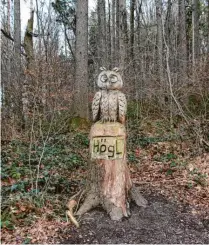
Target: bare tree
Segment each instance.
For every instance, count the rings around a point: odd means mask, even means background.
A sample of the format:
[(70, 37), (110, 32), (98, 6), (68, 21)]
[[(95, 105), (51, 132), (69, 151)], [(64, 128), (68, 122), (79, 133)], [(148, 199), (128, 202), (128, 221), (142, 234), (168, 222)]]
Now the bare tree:
[(24, 40), (24, 47), (26, 56), (26, 60), (27, 64), (26, 63), (27, 71), (25, 74), (26, 75), (23, 83), (22, 101), (23, 111), (23, 115), (25, 126), (26, 126), (28, 122), (29, 108), (30, 103), (33, 99), (29, 91), (32, 86), (32, 78), (31, 74), (33, 74), (34, 59), (33, 40), (33, 31), (34, 13), (32, 1), (31, 0), (30, 13), (30, 17), (28, 21), (25, 33)]
[(156, 10), (157, 28), (157, 47), (158, 53), (157, 51), (158, 61), (158, 69), (160, 80), (162, 80), (163, 76), (163, 48), (162, 31), (162, 0), (156, 0)]
[(126, 0), (119, 0), (119, 13), (118, 11), (119, 17), (119, 49), (120, 55), (119, 64), (121, 68), (123, 74), (125, 67), (125, 63), (127, 55), (127, 45), (128, 41), (127, 24), (127, 19), (126, 4)]
[(74, 111), (79, 117), (87, 119), (89, 114), (88, 113), (88, 0), (78, 0), (77, 2), (76, 15), (76, 64), (75, 87), (75, 94), (74, 107)]
[(199, 0), (192, 0), (192, 55), (193, 65), (195, 64), (195, 60), (198, 58), (199, 54)]
[[(209, 54), (209, 0), (207, 2), (207, 16), (208, 14), (207, 19), (208, 24), (207, 27), (208, 34), (207, 38), (208, 52)], [(208, 64), (209, 62), (209, 55), (208, 57)]]
[(108, 0), (108, 17), (107, 28), (108, 26), (107, 31), (107, 62), (110, 69), (111, 63), (112, 65), (112, 61), (111, 48), (112, 50), (111, 44), (112, 46), (111, 39), (111, 33), (112, 35), (111, 28), (111, 7), (110, 0)]
[(119, 66), (120, 52), (120, 15), (119, 10), (120, 12), (119, 5), (119, 0), (115, 0), (116, 2), (116, 32), (115, 47), (115, 52), (116, 56), (115, 58), (116, 66)]
[(187, 50), (186, 33), (186, 21), (185, 4), (185, 0), (179, 0), (178, 4), (179, 8), (179, 48), (178, 52), (179, 56), (179, 69), (181, 74), (180, 76), (181, 78), (185, 77), (186, 70), (187, 66)]
[[(157, 71), (160, 83), (161, 90), (163, 87), (163, 32), (162, 15), (162, 0), (155, 0), (156, 7), (156, 11), (157, 29)], [(161, 102), (162, 104), (162, 101)]]
[(105, 4), (105, 0), (98, 0), (97, 3), (98, 22), (98, 59), (99, 66), (106, 66), (107, 64), (107, 44), (106, 22), (106, 17)]
[(14, 45), (15, 61), (17, 70), (16, 71), (18, 79), (20, 79), (21, 60), (21, 25), (20, 8), (20, 0), (15, 0), (14, 3)]
[(7, 30), (9, 34), (10, 32), (10, 24), (11, 12), (10, 14), (11, 10), (11, 7), (10, 0), (8, 0), (7, 3)]
[(135, 3), (136, 5), (135, 1), (137, 0), (131, 0), (130, 9), (130, 58), (133, 58), (134, 60), (134, 19)]
[(112, 46), (111, 44), (112, 50), (112, 65), (115, 66), (116, 56), (116, 0), (112, 0), (112, 36), (111, 34), (112, 38)]

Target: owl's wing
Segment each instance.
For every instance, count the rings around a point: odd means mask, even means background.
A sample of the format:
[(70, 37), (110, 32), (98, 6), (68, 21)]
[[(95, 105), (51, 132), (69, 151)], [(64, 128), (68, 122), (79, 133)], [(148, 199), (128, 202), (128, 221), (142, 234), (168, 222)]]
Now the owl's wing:
[(101, 91), (98, 91), (94, 96), (92, 104), (93, 122), (94, 120), (94, 122), (98, 119), (100, 107), (101, 94), (102, 95)]
[(125, 95), (121, 92), (119, 90), (118, 95), (118, 106), (119, 116), (118, 114), (119, 118), (119, 122), (124, 123), (125, 123), (125, 118), (127, 110), (127, 101)]

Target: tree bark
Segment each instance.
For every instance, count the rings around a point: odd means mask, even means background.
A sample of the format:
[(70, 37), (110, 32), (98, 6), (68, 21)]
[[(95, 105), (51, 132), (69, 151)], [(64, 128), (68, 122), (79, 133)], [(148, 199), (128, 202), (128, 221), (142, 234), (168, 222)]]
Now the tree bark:
[(112, 0), (112, 46), (111, 44), (112, 49), (111, 54), (112, 52), (112, 66), (114, 67), (116, 66), (115, 61), (116, 63), (116, 0)]
[(88, 119), (89, 114), (88, 111), (88, 56), (88, 0), (78, 0), (77, 2), (76, 15), (76, 65), (75, 84), (74, 109), (74, 113), (79, 117)]
[(7, 3), (7, 31), (10, 35), (10, 19), (11, 13), (10, 15), (11, 9), (11, 7), (10, 0), (8, 0)]
[(159, 81), (160, 92), (159, 99), (160, 97), (159, 101), (161, 105), (164, 105), (164, 84), (163, 61), (163, 33), (162, 14), (162, 0), (155, 0), (156, 8), (157, 29), (157, 73)]
[(126, 4), (126, 0), (119, 0), (119, 43), (120, 47), (119, 48), (120, 52), (120, 56), (119, 63), (122, 73), (123, 74), (124, 73), (126, 60), (127, 54), (127, 44), (128, 40), (127, 27), (127, 19)]
[(21, 69), (21, 29), (20, 12), (20, 0), (15, 0), (14, 3), (14, 50), (15, 60), (14, 58), (15, 63), (17, 78), (18, 79), (20, 79)]
[(97, 1), (98, 23), (98, 58), (98, 62), (100, 67), (102, 66), (106, 67), (107, 65), (107, 43), (106, 26), (106, 17), (105, 4), (105, 0), (99, 0)]
[(22, 125), (20, 126), (24, 127), (24, 117), (22, 105), (22, 86), (23, 88), (21, 81), (22, 72), (21, 59), (21, 18), (20, 13), (21, 15), (20, 8), (20, 0), (15, 0), (14, 3), (14, 55), (12, 65), (13, 65), (12, 70), (13, 68), (13, 75), (15, 78), (15, 86), (14, 86), (17, 91), (19, 98), (16, 102), (17, 107), (14, 109), (14, 116), (16, 113), (17, 117), (18, 118), (19, 118)]
[(115, 61), (116, 66), (118, 66), (119, 68), (120, 62), (120, 19), (119, 14), (120, 16), (119, 10), (120, 12), (119, 5), (119, 0), (115, 0), (116, 2), (116, 35), (115, 50), (116, 57), (114, 58), (116, 58)]
[(107, 64), (108, 64), (107, 68), (110, 69), (111, 69), (112, 59), (111, 48), (112, 50), (111, 45), (112, 45), (111, 40), (111, 33), (112, 35), (111, 28), (111, 9), (110, 0), (108, 0), (108, 21), (107, 36)]
[(134, 17), (135, 5), (135, 1), (137, 0), (131, 0), (130, 11), (130, 59), (134, 60)]
[(182, 83), (184, 78), (185, 78), (187, 66), (187, 50), (186, 33), (186, 23), (185, 6), (185, 0), (179, 0), (179, 4), (178, 2), (179, 8), (179, 51), (178, 49), (179, 53), (179, 66), (180, 80)]
[(30, 87), (32, 87), (33, 86), (31, 74), (33, 74), (33, 70), (34, 62), (33, 64), (34, 59), (33, 44), (33, 34), (32, 36), (33, 31), (34, 13), (32, 6), (31, 9), (31, 15), (28, 21), (25, 33), (24, 40), (24, 47), (26, 55), (27, 65), (26, 63), (27, 71), (23, 84), (22, 101), (23, 110), (23, 114), (25, 126), (26, 126), (28, 121), (29, 109), (31, 101), (29, 100), (33, 100), (30, 95), (31, 95), (30, 91)]
[(157, 67), (158, 73), (160, 80), (160, 81), (162, 85), (163, 75), (163, 40), (162, 23), (162, 1), (160, 0), (156, 0), (156, 9), (157, 27)]
[[(207, 23), (208, 21), (207, 29), (208, 33), (207, 40), (207, 49), (209, 55), (209, 52), (209, 0), (207, 2)], [(209, 56), (208, 54), (208, 66), (209, 64)]]
[(197, 60), (199, 56), (199, 1), (197, 0), (192, 0), (192, 38), (192, 55), (193, 65), (195, 65), (196, 58)]

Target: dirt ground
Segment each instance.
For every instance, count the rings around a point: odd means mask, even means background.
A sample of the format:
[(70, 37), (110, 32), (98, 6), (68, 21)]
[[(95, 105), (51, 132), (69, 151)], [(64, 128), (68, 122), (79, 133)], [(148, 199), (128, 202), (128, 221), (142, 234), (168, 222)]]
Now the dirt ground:
[(166, 199), (167, 198), (158, 194), (148, 193), (143, 193), (143, 195), (148, 201), (148, 206), (145, 208), (136, 206), (133, 202), (131, 205), (131, 217), (125, 218), (120, 222), (115, 221), (111, 221), (107, 213), (106, 213), (99, 207), (84, 215), (81, 221), (81, 226), (79, 229), (72, 227), (68, 230), (66, 236), (70, 238), (61, 242), (61, 243), (68, 244), (113, 244), (125, 243), (129, 244), (144, 243), (149, 244), (153, 243), (158, 244), (158, 243), (165, 244), (209, 244), (209, 210), (205, 210), (198, 214), (194, 208), (188, 205), (181, 205)]

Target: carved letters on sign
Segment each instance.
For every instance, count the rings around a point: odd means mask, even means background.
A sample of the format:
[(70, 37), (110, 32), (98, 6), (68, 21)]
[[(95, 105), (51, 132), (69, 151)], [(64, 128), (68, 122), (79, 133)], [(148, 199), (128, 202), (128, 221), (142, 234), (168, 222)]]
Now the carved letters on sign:
[(92, 139), (91, 146), (91, 158), (94, 159), (122, 159), (124, 156), (124, 138), (120, 137), (95, 137)]

